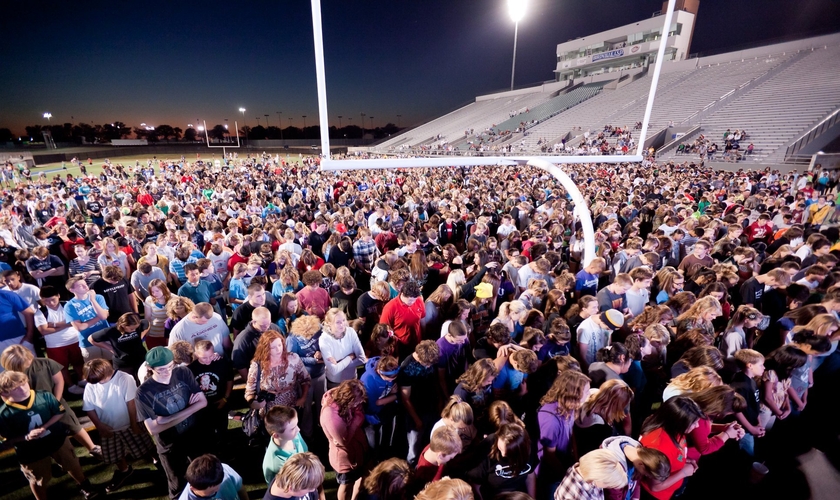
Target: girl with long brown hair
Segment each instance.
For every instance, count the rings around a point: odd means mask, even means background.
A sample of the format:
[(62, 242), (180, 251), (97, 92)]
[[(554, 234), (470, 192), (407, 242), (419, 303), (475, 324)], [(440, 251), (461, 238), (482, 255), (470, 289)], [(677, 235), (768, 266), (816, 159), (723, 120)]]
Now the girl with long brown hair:
[(368, 444), (363, 427), (365, 420), (363, 406), (367, 398), (365, 388), (359, 380), (344, 380), (335, 388), (328, 391), (323, 397), (320, 422), (329, 443), (329, 461), (336, 473), (336, 479), (339, 485), (337, 495), (338, 500), (350, 500), (358, 492), (365, 469), (365, 453), (368, 448)]
[(603, 440), (617, 433), (615, 426), (621, 423), (624, 434), (629, 435), (631, 427), (630, 417), (626, 411), (633, 399), (634, 395), (632, 390), (626, 383), (619, 379), (613, 379), (603, 383), (597, 392), (590, 395), (577, 414), (573, 431), (578, 457), (599, 447)]

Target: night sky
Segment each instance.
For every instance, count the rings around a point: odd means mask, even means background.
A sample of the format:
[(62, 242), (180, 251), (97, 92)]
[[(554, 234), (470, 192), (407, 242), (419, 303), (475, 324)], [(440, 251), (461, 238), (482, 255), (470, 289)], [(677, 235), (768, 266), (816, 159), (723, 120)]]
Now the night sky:
[[(0, 126), (21, 134), (25, 125), (45, 122), (43, 112), (52, 112), (52, 123), (122, 121), (131, 126), (167, 124), (183, 128), (199, 118), (211, 125), (242, 118), (237, 108), (246, 107), (245, 122), (253, 127), (258, 117), (276, 127), (280, 110), (284, 127), (292, 125), (316, 124), (317, 110), (310, 4), (306, 0), (170, 2), (30, 2), (5, 0), (0, 8)], [(373, 126), (399, 122), (403, 126), (416, 124), (470, 102), (475, 96), (509, 87), (513, 29), (504, 0), (322, 0), (330, 122), (358, 125), (361, 112), (374, 117)], [(840, 30), (840, 1), (830, 0), (702, 0), (691, 52), (723, 52), (729, 48), (795, 35), (807, 36)], [(531, 0), (525, 19), (520, 23), (516, 86), (553, 79), (556, 43), (644, 19), (662, 7), (661, 0)]]

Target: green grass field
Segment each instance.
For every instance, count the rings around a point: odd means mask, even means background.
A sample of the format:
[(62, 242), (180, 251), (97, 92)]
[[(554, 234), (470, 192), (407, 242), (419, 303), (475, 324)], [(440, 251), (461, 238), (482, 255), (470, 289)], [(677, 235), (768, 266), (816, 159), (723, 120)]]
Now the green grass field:
[[(241, 476), (251, 499), (263, 498), (266, 488), (261, 466), (265, 449), (249, 447), (247, 443), (248, 439), (242, 432), (238, 421), (229, 421), (229, 429), (223, 441), (213, 444), (214, 451), (221, 460), (235, 469)], [(110, 499), (168, 499), (165, 475), (148, 461), (133, 462), (135, 472), (118, 491), (106, 496)], [(5, 500), (20, 500), (32, 498), (31, 491), (19, 467), (13, 452), (0, 453), (0, 476), (4, 485), (0, 497)], [(105, 498), (104, 487), (110, 480), (115, 468), (90, 457), (84, 447), (77, 447), (76, 452), (85, 473), (92, 483), (102, 488), (101, 498)], [(53, 463), (53, 478), (49, 490), (50, 497), (70, 500), (83, 499), (74, 481)], [(322, 439), (307, 443), (312, 451), (320, 457), (328, 469), (326, 442), (319, 430)], [(246, 405), (243, 399), (244, 392), (241, 387), (233, 392), (229, 409), (244, 409)], [(334, 472), (328, 471), (324, 485), (328, 498), (335, 498), (336, 485)], [(83, 416), (81, 399), (68, 399), (69, 411), (73, 411), (79, 416)], [(89, 431), (95, 443), (100, 442), (97, 433)]]

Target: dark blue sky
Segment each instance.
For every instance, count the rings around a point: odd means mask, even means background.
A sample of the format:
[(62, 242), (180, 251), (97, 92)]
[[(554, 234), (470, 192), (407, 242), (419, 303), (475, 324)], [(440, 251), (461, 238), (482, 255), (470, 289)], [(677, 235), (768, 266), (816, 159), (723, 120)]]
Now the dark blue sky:
[[(277, 126), (277, 111), (283, 111), (283, 124), (298, 126), (317, 123), (317, 108), (310, 6), (308, 0), (270, 0), (182, 2), (29, 2), (6, 0), (0, 8), (0, 125), (22, 134), (24, 125), (43, 122), (42, 113), (51, 111), (53, 123), (122, 121), (132, 126), (167, 124), (184, 128), (198, 117), (210, 125), (243, 118), (237, 109), (245, 106), (247, 124), (256, 125), (255, 117), (269, 114), (269, 124)], [(358, 124), (362, 112), (374, 117), (374, 126), (396, 121), (399, 113), (403, 127), (433, 118), (468, 102), (475, 96), (509, 86), (513, 31), (504, 0), (322, 0), (330, 123)], [(840, 3), (836, 0), (702, 0), (692, 52), (722, 52), (734, 46), (798, 34), (805, 35), (840, 30)], [(647, 18), (663, 4), (656, 0), (531, 0), (528, 14), (520, 24), (516, 80), (518, 85), (553, 79), (556, 43)]]

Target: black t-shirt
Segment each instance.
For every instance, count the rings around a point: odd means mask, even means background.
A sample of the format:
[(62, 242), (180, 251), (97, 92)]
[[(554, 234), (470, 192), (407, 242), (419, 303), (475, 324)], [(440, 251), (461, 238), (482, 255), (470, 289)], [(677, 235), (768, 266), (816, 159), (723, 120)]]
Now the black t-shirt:
[(740, 305), (745, 304), (751, 305), (757, 309), (761, 310), (762, 302), (762, 298), (764, 294), (764, 290), (765, 286), (754, 277), (752, 277), (744, 282), (741, 286), (740, 291)]
[(408, 357), (402, 362), (397, 379), (397, 383), (400, 388), (410, 387), (412, 388), (410, 400), (415, 410), (418, 414), (433, 413), (437, 410), (435, 397), (436, 391), (432, 389), (435, 383), (433, 376), (435, 370), (435, 366), (425, 367), (412, 356)]
[[(189, 406), (190, 396), (202, 392), (189, 369), (183, 366), (177, 366), (173, 369), (169, 384), (162, 384), (149, 377), (138, 389), (136, 395), (136, 403), (138, 414), (143, 420), (154, 419), (159, 416), (170, 416), (183, 410)], [(195, 413), (178, 424), (162, 432), (154, 438), (159, 452), (167, 452), (178, 439), (192, 428), (196, 419)]]
[(494, 498), (498, 493), (516, 491), (527, 493), (527, 476), (533, 472), (533, 466), (528, 462), (518, 474), (511, 471), (508, 461), (504, 456), (499, 461), (489, 457), (489, 451), (496, 440), (496, 434), (489, 434), (479, 446), (487, 451), (486, 458), (476, 467), (466, 472), (464, 477), (469, 482), (481, 485), (481, 490), (483, 498)]
[(115, 353), (114, 358), (114, 366), (116, 369), (126, 371), (133, 375), (135, 374), (137, 369), (143, 364), (146, 354), (146, 350), (141, 337), (141, 333), (149, 328), (149, 323), (145, 320), (141, 320), (140, 325), (135, 331), (124, 333), (114, 327), (96, 332), (92, 337), (94, 341), (109, 344)]
[(331, 307), (339, 308), (346, 315), (348, 322), (357, 319), (358, 315), (358, 310), (357, 306), (359, 298), (363, 292), (358, 289), (354, 289), (354, 291), (349, 294), (347, 294), (340, 289), (332, 295), (331, 303)]
[(264, 495), (263, 500), (316, 500), (320, 497), (317, 491), (311, 492), (303, 496), (285, 497), (276, 496), (271, 494), (271, 490), (274, 482), (273, 478), (265, 494)]
[(758, 387), (755, 381), (743, 372), (738, 372), (732, 378), (730, 385), (737, 393), (743, 396), (746, 401), (747, 405), (746, 409), (742, 412), (744, 416), (752, 425), (756, 426), (759, 424), (758, 417), (760, 409), (760, 395)]
[(193, 361), (188, 367), (194, 376), (195, 380), (199, 387), (204, 393), (209, 403), (216, 402), (225, 396), (226, 385), (230, 379), (230, 370), (229, 365), (226, 359), (222, 358), (218, 360), (213, 361), (208, 365), (201, 364), (198, 360)]
[(101, 204), (97, 201), (89, 201), (86, 205), (87, 210), (91, 213), (91, 216), (96, 217), (100, 217), (102, 208)]
[[(232, 351), (232, 367), (237, 370), (248, 369), (253, 358), (260, 338), (262, 334), (249, 323), (235, 338)], [(280, 331), (276, 324), (271, 324), (268, 330)]]
[[(231, 316), (230, 325), (230, 329), (240, 331), (244, 330), (248, 325), (252, 319), (252, 313), (257, 308), (247, 301), (238, 306)], [(278, 305), (275, 299), (270, 294), (266, 294), (266, 301), (263, 307), (265, 307), (270, 311), (272, 323), (276, 323), (280, 318)]]
[(130, 302), (135, 299), (132, 295), (134, 289), (126, 278), (122, 278), (119, 282), (113, 284), (108, 282), (103, 279), (99, 279), (94, 283), (93, 288), (97, 294), (102, 295), (109, 309), (108, 322), (115, 323), (123, 314), (134, 311)]

